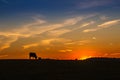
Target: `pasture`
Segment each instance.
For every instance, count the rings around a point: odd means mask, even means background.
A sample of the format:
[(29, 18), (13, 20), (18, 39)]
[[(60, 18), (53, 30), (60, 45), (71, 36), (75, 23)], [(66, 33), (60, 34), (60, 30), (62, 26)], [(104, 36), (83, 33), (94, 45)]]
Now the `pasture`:
[(120, 80), (120, 59), (97, 59), (96, 57), (96, 59), (80, 60), (47, 60), (49, 59), (37, 60), (22, 59), (14, 60), (0, 60), (0, 80), (107, 80), (105, 79), (114, 80)]

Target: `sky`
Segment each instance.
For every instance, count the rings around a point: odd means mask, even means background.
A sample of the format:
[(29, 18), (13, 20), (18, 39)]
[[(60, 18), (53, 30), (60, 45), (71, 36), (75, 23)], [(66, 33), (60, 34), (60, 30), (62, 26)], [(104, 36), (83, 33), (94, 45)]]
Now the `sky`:
[(0, 59), (27, 59), (28, 57), (29, 52), (36, 52), (37, 56), (42, 57), (40, 58), (61, 59), (82, 59), (92, 57), (105, 57), (120, 58), (120, 25), (120, 0), (0, 0)]

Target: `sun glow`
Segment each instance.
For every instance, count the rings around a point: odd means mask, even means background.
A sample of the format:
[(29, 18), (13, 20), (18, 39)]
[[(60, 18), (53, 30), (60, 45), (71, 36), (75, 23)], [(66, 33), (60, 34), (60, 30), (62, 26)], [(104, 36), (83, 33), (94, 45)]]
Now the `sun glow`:
[(99, 56), (98, 52), (94, 50), (84, 49), (86, 50), (79, 50), (75, 51), (73, 55), (74, 55), (74, 58), (77, 58), (79, 60), (84, 60), (92, 57), (96, 57)]
[(80, 60), (85, 60), (92, 57), (93, 56), (84, 56), (80, 58), (78, 59)]

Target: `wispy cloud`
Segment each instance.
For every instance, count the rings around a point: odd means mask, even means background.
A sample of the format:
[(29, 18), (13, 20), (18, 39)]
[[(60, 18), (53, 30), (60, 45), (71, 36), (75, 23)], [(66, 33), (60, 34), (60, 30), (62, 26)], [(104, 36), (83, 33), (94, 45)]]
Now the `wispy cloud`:
[(66, 52), (70, 52), (74, 50), (68, 49), (63, 49), (65, 50), (60, 50), (58, 51), (63, 53)]
[(114, 25), (119, 23), (120, 21), (120, 19), (116, 20), (114, 20), (106, 22), (97, 26), (100, 28), (106, 28)]
[(86, 29), (82, 31), (84, 32), (92, 32), (96, 31), (100, 29), (107, 28), (115, 25), (119, 23), (120, 23), (120, 19), (116, 19), (118, 20), (113, 20), (105, 22), (104, 23), (99, 25), (97, 27), (90, 29)]
[[(37, 34), (40, 34), (45, 32), (50, 31), (54, 33), (54, 31), (53, 30), (64, 27), (74, 25), (82, 19), (81, 17), (74, 17), (76, 18), (72, 18), (64, 20), (62, 23), (60, 23), (48, 24), (46, 22), (48, 21), (40, 20), (38, 18), (38, 20), (32, 23), (25, 25), (20, 29), (14, 30), (21, 34), (23, 34), (27, 36), (29, 35), (29, 36)], [(46, 24), (47, 25), (42, 25), (41, 27), (41, 24), (44, 24), (45, 22)], [(62, 31), (55, 31), (59, 33)], [(63, 32), (66, 31), (65, 29)]]
[(8, 56), (9, 55), (0, 55), (0, 58)]
[(57, 37), (69, 32), (73, 31), (72, 30), (66, 29), (61, 29), (57, 30), (53, 30), (48, 32), (48, 35), (51, 36)]
[[(0, 31), (0, 35), (6, 37), (4, 38), (8, 38), (6, 42), (4, 40), (0, 40), (1, 44), (0, 42), (0, 45), (2, 44), (2, 46), (0, 46), (0, 49), (0, 50), (10, 47), (11, 44), (16, 41), (20, 38), (28, 38), (36, 35), (40, 35), (46, 32), (47, 32), (49, 36), (53, 37), (53, 38), (48, 40), (44, 40), (43, 43), (46, 44), (50, 43), (50, 42), (55, 40), (53, 39), (57, 40), (54, 38), (60, 38), (58, 37), (64, 34), (72, 31), (76, 29), (75, 28), (71, 29), (72, 30), (68, 29), (69, 26), (73, 26), (80, 22), (81, 21), (88, 18), (92, 17), (94, 15), (89, 15), (84, 17), (82, 15), (82, 17), (80, 16), (69, 18), (57, 23), (54, 23), (50, 24), (45, 20), (37, 18), (34, 18), (34, 21), (30, 23), (23, 25), (20, 27), (16, 29), (14, 29), (7, 31), (3, 32), (5, 31)], [(33, 46), (38, 46), (37, 43), (33, 43), (29, 44), (23, 47), (25, 48), (29, 48), (30, 45), (30, 47)], [(89, 25), (93, 23), (94, 22), (88, 22), (90, 23), (86, 23), (82, 25), (80, 26), (83, 27), (84, 27)]]
[(6, 36), (8, 37), (2, 36), (4, 37), (0, 39), (0, 50), (2, 50), (11, 46), (9, 45), (17, 40), (17, 37), (15, 36)]
[(81, 25), (79, 25), (81, 26), (75, 29), (83, 28), (87, 26), (89, 26), (95, 23), (95, 21), (89, 21), (91, 22), (86, 22)]
[(36, 43), (31, 43), (33, 44), (28, 44), (23, 46), (24, 50), (25, 49), (32, 47), (36, 47), (40, 44)]
[(65, 43), (65, 45), (85, 45), (91, 42), (90, 40), (81, 40), (79, 41), (73, 41)]
[(23, 46), (24, 48), (25, 49), (33, 47), (41, 46), (40, 45), (46, 46), (50, 45), (49, 46), (54, 44), (51, 44), (56, 42), (59, 43), (57, 42), (62, 43), (63, 43), (63, 44), (67, 42), (70, 42), (72, 40), (61, 38), (51, 38), (49, 39), (44, 39), (38, 42), (34, 43), (27, 44)]

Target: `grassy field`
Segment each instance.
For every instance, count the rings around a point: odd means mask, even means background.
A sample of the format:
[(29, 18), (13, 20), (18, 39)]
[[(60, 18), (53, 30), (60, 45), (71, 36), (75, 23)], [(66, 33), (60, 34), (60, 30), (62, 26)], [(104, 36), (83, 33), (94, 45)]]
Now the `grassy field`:
[(99, 58), (101, 59), (96, 58), (94, 59), (89, 59), (81, 61), (82, 60), (44, 60), (29, 60), (25, 59), (17, 60), (0, 60), (0, 80), (120, 80), (120, 59), (109, 59)]

